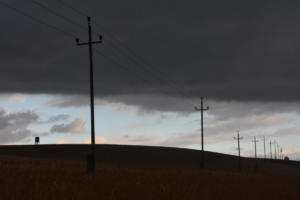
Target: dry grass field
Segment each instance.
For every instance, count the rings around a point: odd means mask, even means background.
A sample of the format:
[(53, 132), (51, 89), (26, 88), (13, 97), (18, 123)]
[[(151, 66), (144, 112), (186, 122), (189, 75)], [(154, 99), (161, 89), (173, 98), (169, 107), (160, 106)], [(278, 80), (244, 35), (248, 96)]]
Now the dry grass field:
[(51, 199), (142, 199), (209, 199), (249, 199), (253, 200), (262, 199), (271, 200), (282, 199), (286, 200), (291, 199), (300, 199), (300, 177), (286, 176), (279, 176), (249, 173), (240, 173), (212, 170), (205, 170), (183, 167), (172, 167), (156, 165), (128, 164), (110, 164), (98, 163), (95, 175), (85, 173), (86, 166), (84, 161), (76, 160), (41, 159), (16, 156), (10, 156), (0, 155), (0, 200), (13, 199), (17, 200), (32, 199), (46, 200)]

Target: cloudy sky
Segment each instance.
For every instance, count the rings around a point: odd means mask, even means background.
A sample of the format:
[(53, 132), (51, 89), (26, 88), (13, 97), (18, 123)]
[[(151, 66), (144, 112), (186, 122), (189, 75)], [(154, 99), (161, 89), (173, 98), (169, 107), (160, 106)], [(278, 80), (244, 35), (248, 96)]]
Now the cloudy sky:
[(265, 135), (268, 156), (270, 151), (269, 141), (276, 141), (290, 158), (300, 160), (300, 71), (299, 67), (300, 31), (298, 23), (300, 19), (300, 1), (269, 1), (265, 0), (237, 1), (208, 0), (204, 1), (155, 0), (150, 1), (94, 0), (46, 0), (40, 1), (0, 0), (0, 22), (2, 26), (0, 34), (0, 144), (32, 144), (34, 136), (40, 136), (42, 144), (63, 143), (90, 143), (89, 84), (89, 63), (87, 46), (76, 46), (75, 38), (80, 38), (84, 43), (87, 39), (87, 28), (86, 15), (92, 16), (93, 36), (96, 41), (99, 34), (103, 36), (103, 43), (94, 46), (96, 142), (100, 144), (107, 143), (170, 146), (200, 149), (200, 113), (195, 111), (194, 106), (200, 105), (200, 97), (204, 96), (205, 104), (210, 106), (210, 110), (205, 113), (205, 149), (221, 153), (236, 154), (236, 142), (233, 138), (238, 130), (244, 138), (241, 142), (243, 156), (253, 156), (253, 137), (257, 136), (259, 156), (263, 156), (263, 139)]

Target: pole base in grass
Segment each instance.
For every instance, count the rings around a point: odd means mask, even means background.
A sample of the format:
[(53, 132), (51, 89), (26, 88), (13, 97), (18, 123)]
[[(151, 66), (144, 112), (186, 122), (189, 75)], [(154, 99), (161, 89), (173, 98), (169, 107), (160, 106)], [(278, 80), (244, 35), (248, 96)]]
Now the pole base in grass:
[(94, 158), (92, 154), (88, 154), (90, 155), (87, 155), (87, 173), (91, 173), (95, 172), (95, 162)]

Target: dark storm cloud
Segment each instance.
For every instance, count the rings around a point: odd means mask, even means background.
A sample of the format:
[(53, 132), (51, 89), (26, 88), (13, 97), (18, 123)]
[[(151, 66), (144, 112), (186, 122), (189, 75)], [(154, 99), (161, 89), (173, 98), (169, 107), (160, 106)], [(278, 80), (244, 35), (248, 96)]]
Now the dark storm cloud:
[[(300, 75), (299, 64), (300, 30), (299, 26), (300, 12), (298, 12), (300, 5), (299, 1), (263, 1), (259, 0), (243, 1), (181, 1), (177, 0), (167, 1), (140, 1), (136, 0), (126, 1), (118, 0), (110, 1), (70, 1), (64, 0), (69, 4), (90, 14), (96, 21), (118, 37), (120, 41), (161, 71), (156, 77), (141, 65), (137, 65), (126, 57), (119, 54), (109, 41), (109, 34), (99, 29), (99, 33), (104, 35), (104, 43), (94, 47), (127, 68), (122, 70), (95, 53), (95, 88), (97, 96), (114, 97), (138, 94), (143, 97), (169, 95), (177, 98), (183, 95), (192, 99), (202, 95), (216, 100), (257, 101), (296, 101), (300, 99)], [(0, 22), (2, 26), (0, 44), (1, 71), (0, 76), (0, 92), (11, 92), (66, 94), (87, 94), (89, 90), (88, 79), (88, 58), (87, 47), (77, 47), (74, 40), (15, 13), (0, 5), (1, 15)], [(6, 2), (33, 15), (38, 18), (52, 24), (85, 40), (86, 31), (52, 15), (30, 1), (21, 2), (16, 0)], [(40, 1), (56, 11), (86, 27), (86, 19), (67, 8), (57, 1)], [(179, 92), (172, 89), (160, 80), (171, 79), (178, 83)], [(128, 48), (123, 48), (123, 52), (130, 54)], [(127, 104), (140, 104), (128, 100)], [(144, 105), (154, 103), (148, 100)], [(123, 47), (117, 44), (118, 49)]]

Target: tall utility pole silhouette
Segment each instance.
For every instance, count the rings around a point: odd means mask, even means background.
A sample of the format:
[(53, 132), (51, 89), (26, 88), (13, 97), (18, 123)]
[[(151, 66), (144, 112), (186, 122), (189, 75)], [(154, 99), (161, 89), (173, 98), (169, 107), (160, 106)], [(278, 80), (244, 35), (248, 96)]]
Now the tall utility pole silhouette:
[(266, 144), (265, 141), (266, 143), (265, 137), (265, 135), (263, 139), (264, 145), (264, 159), (266, 159)]
[(234, 137), (234, 139), (238, 141), (238, 160), (239, 170), (241, 170), (241, 163), (240, 148), (240, 140), (244, 138), (242, 137), (240, 137), (239, 132), (238, 130), (237, 132), (237, 137)]
[(102, 36), (99, 36), (99, 40), (97, 41), (92, 41), (92, 35), (91, 18), (89, 17), (87, 17), (88, 23), (88, 42), (80, 43), (80, 41), (77, 37), (76, 40), (77, 46), (88, 45), (89, 49), (89, 53), (90, 73), (90, 98), (91, 118), (91, 153), (92, 154), (88, 155), (87, 162), (87, 171), (90, 172), (94, 172), (95, 170), (95, 134), (94, 115), (94, 84), (93, 65), (93, 47), (92, 49), (93, 44), (102, 43)]
[(204, 141), (203, 126), (203, 111), (205, 111), (209, 109), (208, 105), (206, 108), (203, 108), (203, 97), (201, 97), (201, 106), (199, 109), (196, 105), (195, 108), (196, 111), (201, 111), (201, 150), (202, 148), (201, 155), (201, 160), (200, 167), (203, 168), (205, 167), (205, 163), (203, 162), (205, 162), (204, 147)]

